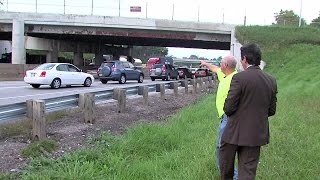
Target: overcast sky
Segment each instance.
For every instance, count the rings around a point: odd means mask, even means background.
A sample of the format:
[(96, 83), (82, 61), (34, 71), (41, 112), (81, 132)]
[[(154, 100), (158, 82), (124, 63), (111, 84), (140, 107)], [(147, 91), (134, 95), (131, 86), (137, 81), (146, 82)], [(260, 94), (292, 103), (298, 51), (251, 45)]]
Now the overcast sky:
[[(54, 13), (63, 14), (64, 12), (68, 14), (90, 14), (106, 16), (119, 16), (119, 3), (120, 5), (120, 16), (129, 17), (164, 19), (170, 19), (188, 21), (194, 21), (220, 23), (237, 24), (235, 25), (243, 24), (245, 14), (247, 21), (247, 25), (270, 25), (274, 20), (274, 14), (282, 10), (292, 10), (299, 16), (301, 6), (302, 8), (301, 16), (309, 23), (314, 19), (318, 17), (320, 12), (320, 0), (233, 0), (49, 0), (4, 0), (4, 5), (0, 8), (5, 11), (32, 12), (36, 11), (35, 1), (38, 1), (37, 12), (42, 13)], [(168, 54), (180, 57), (186, 56), (188, 57), (192, 54), (209, 58), (213, 58), (221, 55), (221, 57), (230, 53), (226, 51), (200, 50), (193, 50), (170, 48)], [(130, 6), (141, 6), (141, 12), (130, 12)], [(64, 9), (64, 4), (66, 5)]]

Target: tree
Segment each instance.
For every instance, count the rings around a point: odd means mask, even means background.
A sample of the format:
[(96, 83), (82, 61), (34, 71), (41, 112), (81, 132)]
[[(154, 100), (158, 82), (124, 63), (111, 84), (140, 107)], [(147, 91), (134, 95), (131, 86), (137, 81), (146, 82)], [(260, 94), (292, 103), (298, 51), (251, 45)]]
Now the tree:
[[(299, 21), (300, 17), (291, 10), (290, 11), (286, 10), (285, 11), (281, 10), (280, 11), (279, 13), (275, 13), (275, 18), (276, 24), (280, 25), (291, 26), (297, 26), (299, 25)], [(301, 25), (306, 25), (306, 22), (302, 17), (301, 21)]]
[(168, 48), (164, 47), (160, 47), (146, 46), (133, 46), (132, 55), (135, 58), (139, 58), (144, 63), (146, 63), (148, 59), (152, 57), (156, 57), (167, 56), (168, 52)]
[(319, 17), (316, 18), (312, 20), (312, 22), (310, 24), (311, 26), (318, 27), (320, 28), (320, 14)]
[(189, 59), (199, 59), (198, 56), (194, 55), (190, 55)]

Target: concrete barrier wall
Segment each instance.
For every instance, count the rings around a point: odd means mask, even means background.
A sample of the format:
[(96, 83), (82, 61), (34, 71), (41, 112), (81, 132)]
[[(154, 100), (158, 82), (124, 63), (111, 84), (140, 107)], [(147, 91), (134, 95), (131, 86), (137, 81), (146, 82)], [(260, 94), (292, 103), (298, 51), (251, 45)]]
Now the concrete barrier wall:
[[(22, 81), (26, 71), (29, 70), (34, 69), (39, 64), (9, 64), (1, 63), (0, 66), (0, 81)], [(149, 77), (149, 73), (147, 69), (145, 68), (141, 68), (141, 69), (145, 76), (145, 78), (147, 78)], [(79, 66), (80, 70), (81, 68), (86, 73), (88, 69), (89, 70), (93, 68), (89, 66)]]
[(39, 65), (35, 64), (0, 64), (0, 81), (8, 81), (23, 80), (24, 74), (25, 76), (25, 71), (30, 70)]

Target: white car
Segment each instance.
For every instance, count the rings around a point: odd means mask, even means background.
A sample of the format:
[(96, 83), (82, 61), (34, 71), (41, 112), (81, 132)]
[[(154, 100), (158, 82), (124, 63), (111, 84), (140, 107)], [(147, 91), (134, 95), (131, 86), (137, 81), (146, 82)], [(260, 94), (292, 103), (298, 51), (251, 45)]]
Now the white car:
[(52, 89), (57, 89), (61, 87), (63, 85), (84, 85), (85, 87), (89, 87), (94, 81), (94, 77), (90, 74), (82, 72), (82, 70), (71, 64), (67, 63), (46, 63), (34, 68), (36, 69), (26, 71), (24, 79), (24, 82), (31, 85), (34, 88), (38, 88), (42, 85), (50, 85)]

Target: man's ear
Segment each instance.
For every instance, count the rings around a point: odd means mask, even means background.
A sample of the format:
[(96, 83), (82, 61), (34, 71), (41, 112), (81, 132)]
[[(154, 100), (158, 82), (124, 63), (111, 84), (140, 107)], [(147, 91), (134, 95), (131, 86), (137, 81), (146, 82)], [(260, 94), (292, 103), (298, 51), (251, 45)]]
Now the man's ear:
[(247, 60), (246, 55), (245, 57), (244, 55), (242, 61), (243, 59), (244, 63), (248, 63)]

